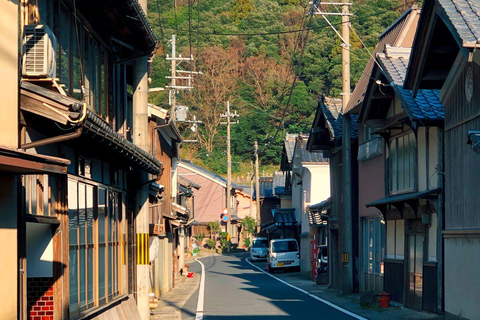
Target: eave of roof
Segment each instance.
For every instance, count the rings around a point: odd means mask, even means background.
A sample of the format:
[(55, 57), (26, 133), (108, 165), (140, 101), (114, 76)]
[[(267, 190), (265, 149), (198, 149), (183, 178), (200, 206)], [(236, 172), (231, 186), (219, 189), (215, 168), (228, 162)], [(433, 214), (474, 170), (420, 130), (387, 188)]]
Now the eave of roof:
[(29, 153), (23, 151), (10, 149), (1, 147), (0, 150), (0, 172), (10, 172), (16, 174), (40, 174), (44, 173), (67, 174), (67, 167), (70, 163), (70, 161), (66, 159), (42, 155)]
[[(105, 121), (90, 110), (87, 110), (87, 114), (83, 123), (79, 123), (78, 126), (83, 128), (83, 136), (87, 136), (91, 138), (95, 138), (99, 141), (112, 149), (117, 151), (129, 161), (136, 165), (147, 172), (158, 175), (163, 170), (163, 164), (150, 154), (126, 139), (121, 135), (115, 132)], [(78, 114), (79, 112), (75, 111), (79, 106), (83, 106), (83, 102), (74, 99), (22, 80), (21, 87), (22, 95), (28, 95), (33, 98), (36, 95), (43, 100), (47, 99), (51, 101), (53, 105), (61, 107), (58, 112), (64, 112), (71, 110)], [(46, 117), (46, 114), (42, 114), (43, 109), (38, 109), (36, 113), (54, 121), (51, 117)], [(50, 107), (45, 109), (50, 110)]]
[(407, 46), (405, 42), (406, 37), (411, 31), (412, 33), (416, 30), (418, 16), (420, 13), (420, 9), (415, 5), (413, 5), (379, 36), (379, 40), (373, 52), (373, 56), (369, 59), (361, 76), (355, 87), (348, 104), (346, 110), (343, 110), (343, 113), (360, 113), (360, 108), (363, 102), (374, 64), (374, 63), (376, 53), (381, 52), (386, 44), (389, 44), (395, 46)]
[[(385, 54), (377, 54), (377, 61), (382, 67), (381, 72), (388, 80), (402, 103), (402, 106), (412, 121), (418, 121), (422, 124), (422, 121), (443, 121), (444, 117), (444, 108), (440, 100), (440, 90), (426, 89), (422, 89), (418, 91), (415, 98), (411, 90), (404, 89), (403, 86), (409, 60), (410, 50), (407, 50), (399, 56), (390, 55), (389, 50), (394, 50), (397, 48), (387, 47)], [(373, 86), (373, 81), (371, 80)]]

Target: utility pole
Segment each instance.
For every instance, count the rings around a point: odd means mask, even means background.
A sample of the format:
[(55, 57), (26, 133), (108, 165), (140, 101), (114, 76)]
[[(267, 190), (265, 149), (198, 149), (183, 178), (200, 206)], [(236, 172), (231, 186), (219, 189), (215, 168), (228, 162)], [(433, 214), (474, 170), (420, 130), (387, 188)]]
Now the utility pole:
[[(171, 58), (167, 54), (166, 61), (171, 60), (171, 76), (167, 76), (166, 78), (171, 80), (171, 84), (165, 87), (169, 89), (169, 102), (171, 109), (171, 114), (173, 119), (176, 120), (176, 95), (178, 90), (189, 90), (193, 89), (192, 82), (192, 74), (198, 74), (198, 72), (179, 70), (177, 70), (177, 66), (184, 61), (193, 61), (193, 56), (186, 58), (176, 54), (176, 35), (172, 35), (172, 39), (170, 40), (171, 46)], [(180, 86), (177, 82), (178, 79), (181, 84)], [(185, 76), (181, 74), (187, 74)]]
[[(339, 221), (341, 225), (340, 236), (340, 243), (342, 254), (342, 269), (341, 267), (342, 289), (343, 293), (351, 293), (354, 289), (354, 282), (353, 239), (352, 235), (353, 231), (352, 214), (353, 216), (352, 192), (352, 175), (351, 124), (350, 115), (345, 113), (347, 107), (349, 102), (351, 93), (350, 88), (350, 37), (349, 32), (350, 26), (349, 15), (349, 6), (352, 4), (345, 0), (340, 3), (328, 2), (320, 2), (316, 0), (312, 4), (312, 14), (318, 14), (322, 16), (341, 39), (342, 41), (342, 114), (343, 118), (342, 123), (342, 182), (343, 210), (339, 215)], [(342, 33), (340, 34), (330, 22), (325, 15), (341, 15), (342, 21)], [(342, 9), (341, 12), (334, 13), (322, 12), (320, 5), (341, 5)]]
[(345, 113), (350, 97), (350, 51), (349, 30), (350, 26), (349, 15), (349, 7), (347, 0), (343, 0), (342, 11), (342, 36), (344, 39), (342, 46), (342, 84), (342, 101), (343, 121), (342, 125), (343, 129), (342, 136), (342, 172), (343, 210), (342, 220), (343, 246), (342, 244), (343, 258), (342, 268), (343, 270), (343, 281), (342, 290), (344, 294), (352, 293), (354, 289), (354, 270), (353, 266), (354, 262), (353, 245), (353, 239), (352, 235), (353, 231), (352, 217), (353, 213), (352, 198), (352, 167), (351, 134), (351, 126), (350, 115)]
[[(227, 100), (227, 112), (220, 117), (228, 119), (226, 123), (220, 123), (227, 125), (227, 186), (226, 207), (228, 210), (229, 218), (226, 223), (226, 231), (231, 235), (230, 221), (232, 212), (231, 189), (231, 125), (232, 123), (231, 118), (235, 118), (240, 116), (236, 112), (232, 113), (230, 111), (230, 104)], [(237, 121), (236, 123), (238, 123), (238, 119)]]
[(256, 195), (256, 215), (257, 225), (260, 225), (261, 220), (260, 207), (260, 196), (259, 175), (259, 168), (258, 147), (258, 143), (256, 140), (254, 145), (255, 159), (255, 175)]
[(251, 161), (250, 181), (250, 201), (249, 212), (249, 216), (252, 217), (253, 207), (253, 180), (254, 176), (253, 161)]

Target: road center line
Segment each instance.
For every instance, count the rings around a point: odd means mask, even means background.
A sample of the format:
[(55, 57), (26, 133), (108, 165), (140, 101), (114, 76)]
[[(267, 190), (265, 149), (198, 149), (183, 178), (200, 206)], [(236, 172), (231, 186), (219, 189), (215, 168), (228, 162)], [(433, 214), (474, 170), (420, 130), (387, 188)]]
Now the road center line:
[(340, 307), (334, 304), (315, 295), (314, 295), (307, 291), (292, 285), (281, 279), (269, 273), (268, 273), (264, 270), (250, 262), (250, 258), (246, 258), (245, 261), (255, 268), (267, 275), (284, 284), (311, 297), (312, 298), (323, 303), (356, 319), (361, 320), (368, 320), (368, 319), (360, 316)]
[(201, 271), (202, 269), (198, 298), (197, 307), (195, 320), (203, 320), (204, 308), (204, 301), (205, 281), (205, 268), (203, 263), (197, 259), (195, 259), (201, 266)]

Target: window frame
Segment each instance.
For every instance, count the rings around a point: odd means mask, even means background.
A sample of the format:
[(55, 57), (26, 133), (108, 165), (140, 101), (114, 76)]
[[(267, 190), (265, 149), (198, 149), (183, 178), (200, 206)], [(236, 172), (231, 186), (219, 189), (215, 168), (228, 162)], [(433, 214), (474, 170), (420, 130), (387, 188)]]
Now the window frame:
[[(407, 130), (390, 137), (388, 144), (389, 149), (388, 154), (387, 163), (388, 173), (387, 171), (388, 182), (387, 186), (389, 194), (392, 195), (416, 192), (418, 183), (417, 174), (417, 161), (418, 154), (416, 133), (412, 130)], [(404, 149), (403, 162), (404, 168), (403, 187), (400, 189), (399, 174), (399, 162), (400, 158), (399, 151), (399, 140), (402, 139), (404, 144), (404, 138), (411, 135), (414, 143), (413, 148), (413, 153), (410, 158), (405, 155), (405, 147)], [(406, 169), (410, 170), (410, 177), (411, 181), (409, 186), (405, 188)], [(413, 162), (409, 163), (409, 158)], [(395, 143), (395, 147), (393, 147), (393, 143)]]
[[(75, 230), (71, 229), (71, 220), (69, 224), (69, 235), (73, 231), (76, 235), (76, 240), (73, 244), (69, 238), (69, 252), (75, 249), (77, 258), (74, 264), (69, 263), (69, 268), (75, 270), (77, 287), (71, 286), (71, 290), (77, 290), (77, 307), (73, 310), (70, 302), (70, 316), (75, 317), (105, 305), (128, 293), (128, 277), (124, 279), (123, 267), (128, 258), (124, 258), (127, 253), (128, 228), (124, 227), (126, 219), (125, 202), (127, 198), (125, 192), (114, 187), (88, 181), (79, 177), (68, 176), (68, 192), (76, 192), (76, 208), (72, 208), (73, 204), (69, 202), (69, 220), (72, 216), (71, 211), (75, 211), (77, 222)], [(91, 241), (89, 241), (88, 227), (84, 229), (85, 249), (80, 240), (81, 227), (79, 222), (82, 214), (79, 198), (81, 194), (80, 189), (85, 187), (85, 204), (88, 204), (88, 188), (92, 189), (92, 215), (93, 219)], [(99, 218), (102, 213), (104, 217), (104, 242), (101, 243), (99, 230), (100, 226)], [(100, 297), (100, 268), (105, 269), (103, 286), (105, 294)], [(101, 191), (105, 192), (105, 206), (104, 210), (99, 209)], [(79, 260), (81, 250), (85, 250), (85, 267), (83, 270)], [(100, 246), (104, 247), (103, 268), (101, 265)], [(92, 255), (94, 261), (88, 261), (88, 248), (93, 250)], [(85, 294), (85, 304), (81, 304), (81, 294)], [(85, 290), (81, 291), (81, 281), (85, 281)], [(118, 199), (115, 201), (110, 201), (111, 194)], [(69, 200), (74, 196), (69, 193)], [(116, 289), (110, 292), (109, 287)], [(94, 278), (89, 280), (89, 275)], [(76, 187), (72, 187), (72, 182)], [(112, 261), (116, 262), (110, 265)], [(83, 272), (85, 276), (81, 277)]]

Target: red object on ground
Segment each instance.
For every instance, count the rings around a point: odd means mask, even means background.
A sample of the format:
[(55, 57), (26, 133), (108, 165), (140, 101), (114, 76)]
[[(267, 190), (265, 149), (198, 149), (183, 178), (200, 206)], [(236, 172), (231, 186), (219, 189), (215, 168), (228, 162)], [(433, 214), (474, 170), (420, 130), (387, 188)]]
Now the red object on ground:
[(187, 278), (188, 277), (189, 278), (193, 278), (194, 272), (188, 272)]
[(378, 300), (379, 300), (380, 305), (382, 308), (386, 308), (389, 307), (390, 301), (390, 294), (388, 293), (383, 292)]

